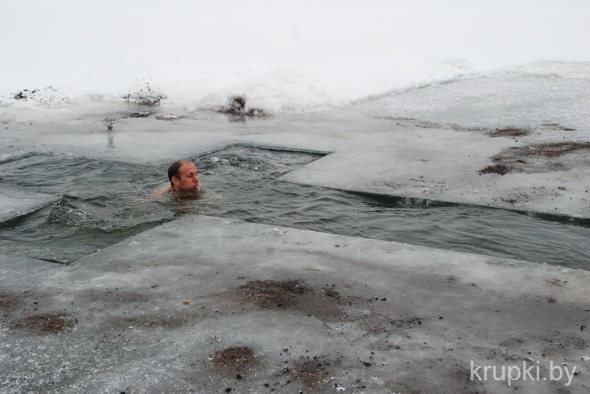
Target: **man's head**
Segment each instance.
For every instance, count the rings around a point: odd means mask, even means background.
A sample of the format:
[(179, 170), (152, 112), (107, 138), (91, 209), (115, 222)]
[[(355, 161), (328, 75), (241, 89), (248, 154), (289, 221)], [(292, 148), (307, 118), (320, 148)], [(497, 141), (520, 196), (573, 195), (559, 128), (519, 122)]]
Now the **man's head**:
[(188, 191), (196, 191), (199, 185), (199, 180), (197, 174), (197, 168), (191, 161), (182, 159), (184, 160), (177, 160), (170, 165), (168, 171), (168, 175), (171, 185), (172, 190), (177, 192)]

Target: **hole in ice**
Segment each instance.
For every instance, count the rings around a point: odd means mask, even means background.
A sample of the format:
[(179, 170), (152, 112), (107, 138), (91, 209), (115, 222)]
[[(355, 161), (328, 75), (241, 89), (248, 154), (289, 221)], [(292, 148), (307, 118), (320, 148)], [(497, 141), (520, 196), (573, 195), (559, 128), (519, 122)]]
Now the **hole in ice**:
[[(197, 201), (176, 201), (150, 196), (153, 191), (167, 183), (166, 171), (169, 163), (135, 164), (101, 159), (75, 158), (57, 155), (24, 155), (16, 160), (0, 162), (4, 186), (19, 190), (61, 196), (60, 200), (34, 212), (0, 223), (0, 252), (57, 262), (68, 263), (185, 214), (199, 214), (351, 236), (371, 238), (466, 252), (563, 265), (568, 267), (588, 269), (590, 258), (590, 226), (588, 222), (567, 217), (447, 203), (421, 199), (350, 192), (284, 182), (280, 176), (325, 156), (319, 153), (266, 149), (247, 146), (232, 146), (225, 149), (190, 158), (198, 166), (200, 180), (207, 192)], [(527, 196), (514, 196), (515, 201)]]

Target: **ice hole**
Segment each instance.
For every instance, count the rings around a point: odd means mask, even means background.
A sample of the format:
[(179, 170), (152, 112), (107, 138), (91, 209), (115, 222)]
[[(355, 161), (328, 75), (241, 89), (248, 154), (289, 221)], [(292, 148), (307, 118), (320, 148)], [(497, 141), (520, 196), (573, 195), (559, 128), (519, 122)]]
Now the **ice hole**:
[[(152, 191), (167, 183), (166, 169), (169, 163), (153, 163), (135, 164), (99, 159), (53, 155), (29, 155), (17, 160), (0, 164), (4, 184), (23, 193), (56, 195), (59, 199), (28, 213), (0, 222), (0, 252), (27, 256), (52, 262), (68, 264), (86, 255), (185, 214), (199, 214), (352, 236), (394, 241), (423, 246), (588, 269), (590, 258), (590, 224), (584, 221), (572, 222), (571, 218), (399, 197), (347, 192), (328, 188), (295, 184), (280, 180), (281, 176), (322, 157), (323, 153), (294, 151), (237, 145), (190, 158), (198, 166), (201, 184), (209, 191), (199, 200), (179, 202), (151, 196)], [(345, 242), (334, 247), (347, 247)]]

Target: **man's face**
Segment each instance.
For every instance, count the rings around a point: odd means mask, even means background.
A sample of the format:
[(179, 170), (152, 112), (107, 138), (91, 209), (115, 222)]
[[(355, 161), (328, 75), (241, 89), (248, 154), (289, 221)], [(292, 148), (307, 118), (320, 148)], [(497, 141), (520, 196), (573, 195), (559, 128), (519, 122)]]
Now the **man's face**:
[(197, 174), (197, 170), (196, 166), (192, 163), (188, 162), (184, 162), (179, 169), (179, 174), (178, 178), (173, 176), (172, 180), (176, 191), (196, 191), (199, 185), (199, 180)]

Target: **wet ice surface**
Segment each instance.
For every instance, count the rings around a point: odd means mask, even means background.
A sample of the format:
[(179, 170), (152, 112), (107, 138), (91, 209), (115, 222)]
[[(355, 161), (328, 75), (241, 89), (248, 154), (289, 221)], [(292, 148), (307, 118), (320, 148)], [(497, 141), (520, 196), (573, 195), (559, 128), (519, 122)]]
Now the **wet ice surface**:
[[(229, 388), (237, 392), (330, 392), (339, 387), (351, 392), (480, 391), (513, 392), (505, 383), (469, 381), (469, 362), (515, 365), (527, 355), (547, 367), (550, 359), (576, 366), (582, 373), (573, 380), (571, 392), (582, 392), (589, 385), (585, 356), (588, 338), (580, 328), (587, 318), (589, 273), (379, 241), (192, 215), (188, 215), (98, 252), (68, 267), (6, 257), (0, 259), (1, 275), (12, 279), (4, 284), (0, 295), (2, 351), (0, 381), (4, 390), (65, 392), (128, 391), (173, 391), (222, 392)], [(512, 383), (525, 392), (554, 392), (566, 382), (517, 382)]]
[[(65, 266), (14, 255), (0, 255), (0, 384), (3, 391), (95, 392), (100, 391), (129, 391), (266, 392), (338, 392), (507, 392), (553, 393), (558, 391), (587, 392), (590, 385), (587, 357), (590, 278), (587, 271), (461, 253), (383, 241), (195, 215), (184, 215)], [(109, 131), (102, 114), (81, 112), (28, 123), (27, 112), (17, 112), (0, 138), (16, 150), (50, 152), (128, 163), (161, 164), (181, 156), (193, 157), (235, 142), (333, 153), (279, 178), (293, 183), (504, 208), (589, 218), (587, 188), (590, 182), (585, 149), (553, 157), (526, 157), (533, 169), (500, 174), (478, 174), (500, 153), (509, 148), (570, 139), (588, 142), (588, 130), (583, 123), (588, 110), (555, 90), (536, 88), (538, 106), (514, 117), (505, 114), (524, 97), (504, 95), (504, 105), (470, 108), (470, 100), (430, 115), (419, 105), (399, 116), (385, 100), (366, 103), (341, 112), (234, 120), (209, 112), (188, 114), (179, 109), (157, 109), (165, 113), (176, 111), (186, 116), (173, 121), (121, 117)], [(525, 356), (539, 362), (542, 377), (548, 378), (548, 363), (566, 363), (579, 371), (568, 388), (560, 381), (483, 382), (469, 380), (470, 361), (483, 365), (521, 365)], [(508, 126), (533, 129), (534, 133), (518, 138), (489, 136), (493, 129)], [(481, 80), (455, 85), (464, 95), (473, 94), (486, 86)], [(582, 81), (571, 86), (577, 101), (587, 100)], [(413, 94), (437, 95), (434, 88)], [(482, 110), (492, 111), (492, 117), (478, 117)], [(115, 105), (103, 114), (114, 114), (121, 109)], [(546, 158), (550, 165), (539, 172), (539, 166)], [(511, 83), (508, 75), (494, 83)], [(568, 108), (578, 108), (580, 115), (568, 112)]]
[[(589, 140), (590, 67), (588, 63), (572, 64), (558, 64), (548, 63), (536, 74), (517, 69), (469, 78), (452, 83), (431, 86), (385, 97), (357, 105), (353, 110), (388, 122), (389, 128), (362, 128), (363, 132), (350, 137), (350, 145), (323, 160), (285, 177), (291, 181), (357, 190), (413, 197), (421, 196), (439, 200), (487, 206), (494, 206), (588, 218), (590, 203), (588, 187), (590, 181)], [(364, 172), (344, 166), (343, 162), (352, 158), (373, 171)], [(507, 172), (487, 173), (481, 171), (496, 164), (506, 167)], [(493, 134), (506, 129), (524, 131), (524, 135)], [(359, 147), (365, 144), (373, 147), (367, 153)]]
[(24, 192), (20, 190), (4, 188), (0, 191), (0, 223), (21, 216), (29, 214), (58, 199), (57, 196), (46, 194), (31, 192)]

